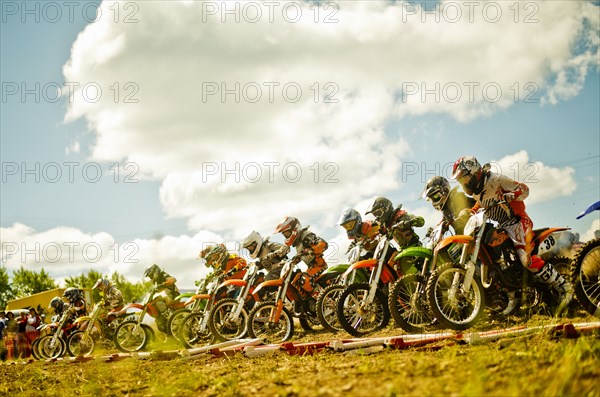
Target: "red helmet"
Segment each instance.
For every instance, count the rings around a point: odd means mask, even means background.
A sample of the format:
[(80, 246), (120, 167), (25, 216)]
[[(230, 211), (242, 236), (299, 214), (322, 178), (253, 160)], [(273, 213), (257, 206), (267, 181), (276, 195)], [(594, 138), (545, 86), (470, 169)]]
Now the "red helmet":
[(282, 233), (286, 237), (285, 244), (288, 246), (292, 246), (299, 234), (301, 229), (301, 225), (297, 218), (288, 216), (284, 218), (276, 228), (274, 233)]
[(479, 194), (481, 191), (483, 179), (483, 168), (474, 156), (465, 156), (460, 158), (453, 164), (453, 173), (451, 178), (456, 180), (460, 183), (464, 190), (468, 195)]

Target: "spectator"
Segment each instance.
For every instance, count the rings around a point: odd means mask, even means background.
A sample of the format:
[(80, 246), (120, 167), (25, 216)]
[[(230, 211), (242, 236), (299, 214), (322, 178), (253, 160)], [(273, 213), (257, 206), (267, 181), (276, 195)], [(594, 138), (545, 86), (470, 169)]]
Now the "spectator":
[(20, 358), (27, 358), (30, 354), (30, 350), (27, 341), (26, 336), (27, 316), (27, 312), (21, 312), (20, 317), (17, 321), (18, 326), (17, 337), (17, 352), (18, 350), (17, 356)]
[(4, 337), (4, 329), (6, 326), (5, 322), (6, 320), (6, 315), (4, 311), (0, 312), (0, 360), (3, 361), (5, 360), (5, 353), (3, 335)]
[(11, 359), (15, 358), (16, 348), (15, 350), (16, 334), (18, 329), (18, 325), (14, 318), (14, 314), (10, 310), (7, 315), (5, 331), (4, 344), (6, 351), (6, 359), (10, 360)]
[(37, 328), (41, 325), (42, 321), (35, 308), (31, 307), (29, 311), (29, 315), (27, 317), (27, 321), (26, 326), (25, 333), (27, 344), (30, 349), (34, 340), (39, 337), (40, 333)]

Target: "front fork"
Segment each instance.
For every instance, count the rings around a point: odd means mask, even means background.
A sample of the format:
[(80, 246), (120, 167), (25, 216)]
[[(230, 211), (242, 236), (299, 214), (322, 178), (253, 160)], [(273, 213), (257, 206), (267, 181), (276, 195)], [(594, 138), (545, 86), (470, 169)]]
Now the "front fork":
[(367, 306), (373, 303), (378, 285), (383, 269), (385, 265), (385, 260), (389, 246), (389, 240), (385, 246), (381, 253), (378, 263), (378, 265), (375, 270), (371, 275), (369, 282), (370, 286), (369, 291), (362, 303), (363, 307)]
[[(484, 227), (481, 227), (477, 234), (473, 251), (469, 260), (468, 260), (470, 244), (464, 244), (463, 247), (460, 259), (460, 264), (463, 265), (466, 270), (462, 284), (462, 291), (466, 294), (470, 291), (475, 273), (477, 260), (480, 247), (480, 243), (484, 232)], [(460, 274), (455, 272), (452, 284), (449, 290), (449, 297), (454, 298), (461, 285), (460, 280)]]

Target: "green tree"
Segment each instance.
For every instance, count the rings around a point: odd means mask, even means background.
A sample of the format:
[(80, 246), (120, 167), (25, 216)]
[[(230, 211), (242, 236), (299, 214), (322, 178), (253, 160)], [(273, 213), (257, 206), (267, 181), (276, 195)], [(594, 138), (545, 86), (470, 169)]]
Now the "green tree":
[(151, 282), (142, 282), (132, 283), (125, 279), (123, 275), (115, 271), (110, 278), (112, 283), (122, 292), (125, 302), (132, 302), (134, 301), (139, 302), (146, 292), (148, 292), (152, 287)]
[(73, 276), (69, 277), (65, 279), (65, 283), (66, 287), (91, 288), (93, 287), (97, 280), (103, 277), (101, 273), (97, 271), (92, 269), (86, 274), (82, 272), (81, 275), (73, 277)]
[(9, 280), (9, 276), (7, 271), (4, 266), (0, 266), (0, 310), (3, 310), (5, 308), (8, 301), (14, 298), (14, 293), (11, 287)]
[(54, 280), (43, 268), (38, 272), (24, 269), (22, 265), (19, 270), (13, 272), (12, 281), (12, 289), (16, 297), (19, 298), (27, 296), (55, 288), (59, 288)]
[[(103, 278), (103, 275), (99, 272), (92, 269), (86, 274), (82, 272), (80, 276), (71, 276), (65, 279), (65, 287), (92, 288), (95, 284), (98, 279)], [(93, 291), (93, 297), (94, 301), (99, 301), (100, 296), (98, 291)]]

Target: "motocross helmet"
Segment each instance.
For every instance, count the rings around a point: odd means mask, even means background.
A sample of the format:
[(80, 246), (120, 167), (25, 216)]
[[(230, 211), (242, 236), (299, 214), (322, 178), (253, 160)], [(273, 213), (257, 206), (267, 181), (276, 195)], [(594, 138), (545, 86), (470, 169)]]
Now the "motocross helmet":
[(484, 175), (483, 168), (474, 156), (465, 156), (460, 158), (453, 164), (453, 173), (451, 178), (456, 180), (460, 183), (464, 190), (469, 195), (477, 194), (481, 193), (483, 187)]
[(244, 248), (248, 250), (251, 258), (256, 259), (259, 253), (263, 243), (263, 239), (261, 235), (256, 231), (252, 231), (241, 243), (242, 248)]
[(217, 269), (221, 267), (226, 261), (229, 255), (227, 250), (224, 244), (219, 244), (211, 247), (206, 253), (204, 258), (206, 259), (207, 265)]
[(100, 280), (99, 278), (92, 288), (92, 290), (96, 290), (97, 289), (100, 291), (106, 291), (110, 286), (111, 285), (109, 280), (104, 278), (101, 278)]
[(381, 223), (386, 224), (388, 220), (389, 220), (393, 213), (394, 209), (392, 202), (388, 199), (384, 197), (377, 197), (365, 214), (373, 214), (377, 221)]
[(425, 198), (431, 202), (433, 206), (436, 210), (442, 210), (444, 207), (449, 196), (450, 190), (450, 185), (447, 179), (443, 177), (439, 176), (435, 176), (429, 180), (426, 184), (424, 191), (422, 193), (421, 198)]
[(346, 231), (349, 239), (356, 237), (360, 230), (362, 223), (362, 219), (358, 211), (354, 209), (346, 209), (341, 215), (338, 221), (338, 225), (343, 227)]
[(274, 233), (282, 233), (286, 239), (284, 243), (288, 246), (293, 246), (301, 230), (301, 224), (297, 218), (288, 216), (284, 218), (276, 228)]
[(50, 302), (48, 307), (54, 309), (55, 313), (61, 313), (64, 309), (65, 304), (63, 300), (59, 297), (58, 296), (53, 298)]
[(69, 287), (64, 291), (63, 296), (65, 298), (70, 302), (74, 302), (78, 299), (83, 299), (84, 295), (82, 290), (78, 288), (73, 287)]
[(154, 264), (148, 267), (147, 267), (144, 273), (144, 277), (147, 278), (151, 278), (149, 279), (154, 280), (158, 275), (161, 271), (161, 270), (158, 265)]

